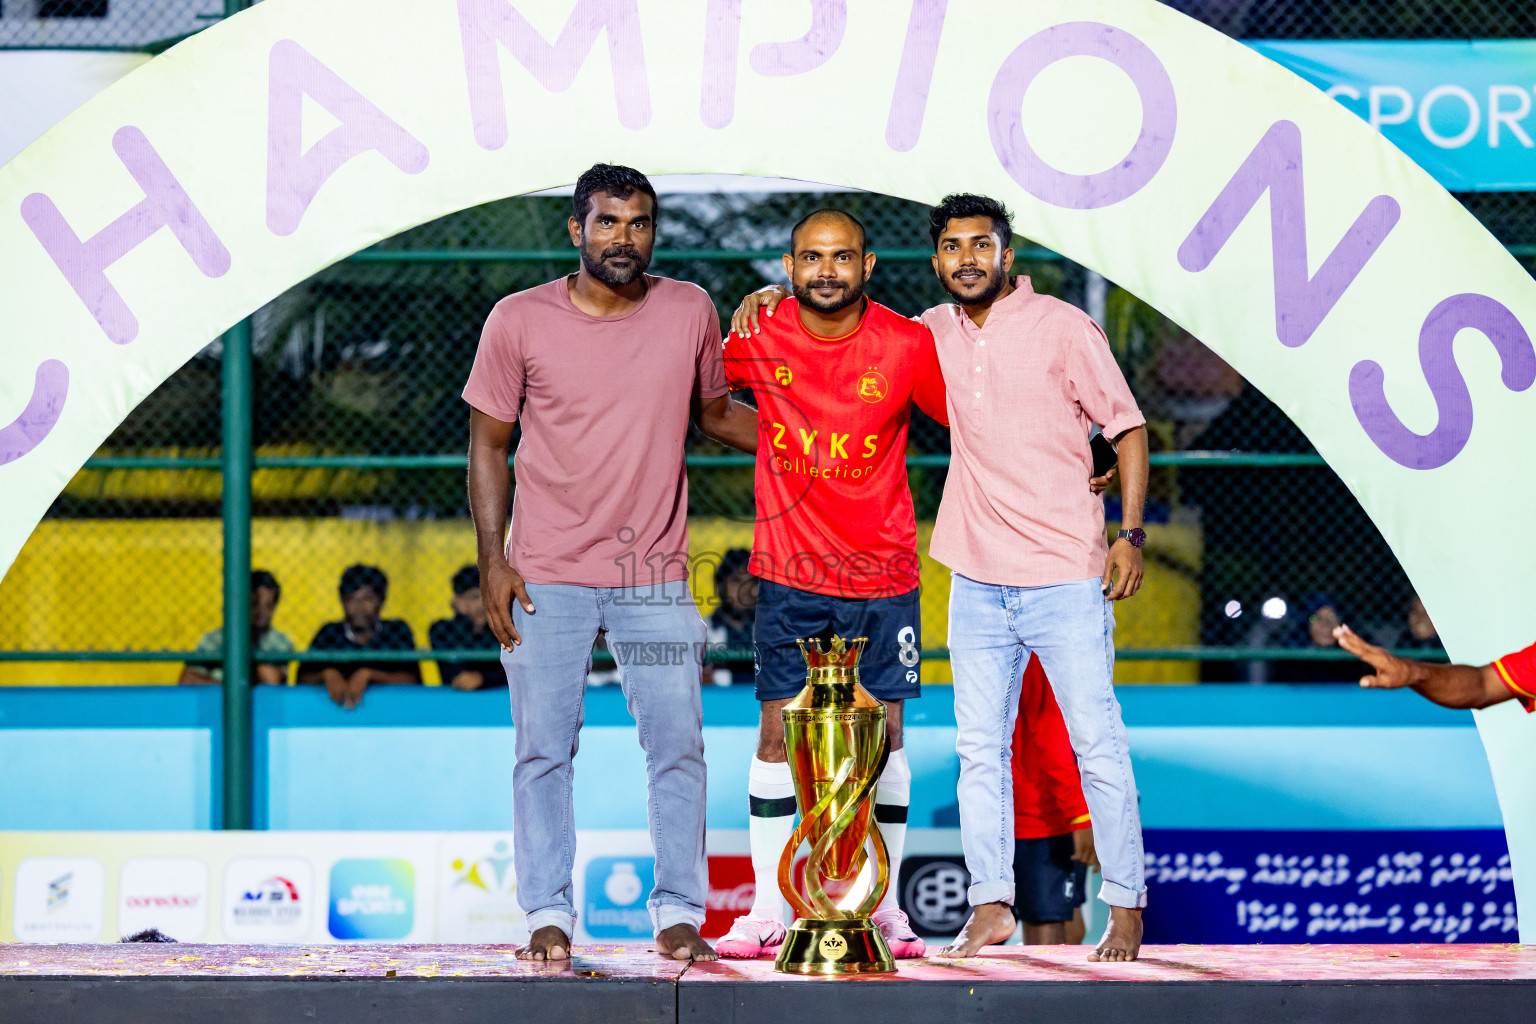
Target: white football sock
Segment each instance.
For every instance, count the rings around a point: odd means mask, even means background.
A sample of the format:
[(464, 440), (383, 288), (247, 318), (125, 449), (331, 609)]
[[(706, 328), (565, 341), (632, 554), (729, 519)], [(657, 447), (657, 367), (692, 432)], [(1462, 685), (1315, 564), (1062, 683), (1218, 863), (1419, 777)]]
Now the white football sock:
[(789, 764), (765, 762), (753, 756), (749, 773), (749, 841), (755, 881), (755, 896), (750, 916), (779, 921), (784, 919), (784, 903), (778, 887), (777, 872), (782, 853), (794, 830), (796, 806), (792, 773)]
[(874, 814), (890, 858), (890, 883), (876, 910), (879, 911), (899, 907), (898, 888), (907, 823), (912, 774), (904, 748), (890, 752), (876, 790)]

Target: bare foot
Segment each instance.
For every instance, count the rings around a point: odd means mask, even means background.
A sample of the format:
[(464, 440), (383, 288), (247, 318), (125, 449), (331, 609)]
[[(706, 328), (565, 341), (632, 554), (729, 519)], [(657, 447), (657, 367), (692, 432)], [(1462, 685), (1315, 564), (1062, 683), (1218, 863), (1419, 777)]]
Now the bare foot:
[(717, 953), (702, 937), (696, 927), (688, 924), (678, 924), (663, 930), (656, 937), (659, 952), (676, 960), (713, 961), (719, 958)]
[(1137, 908), (1112, 907), (1110, 909), (1110, 920), (1103, 937), (1094, 952), (1088, 956), (1088, 960), (1094, 962), (1125, 962), (1137, 960), (1143, 933), (1142, 911)]
[(936, 955), (945, 958), (961, 958), (973, 956), (984, 946), (1006, 942), (1012, 935), (1016, 927), (1011, 906), (1001, 902), (995, 902), (974, 907), (971, 915), (953, 943), (940, 949)]
[(528, 943), (516, 950), (516, 957), (523, 960), (544, 961), (563, 961), (569, 959), (570, 943), (569, 937), (560, 929), (554, 926), (544, 926), (533, 932)]

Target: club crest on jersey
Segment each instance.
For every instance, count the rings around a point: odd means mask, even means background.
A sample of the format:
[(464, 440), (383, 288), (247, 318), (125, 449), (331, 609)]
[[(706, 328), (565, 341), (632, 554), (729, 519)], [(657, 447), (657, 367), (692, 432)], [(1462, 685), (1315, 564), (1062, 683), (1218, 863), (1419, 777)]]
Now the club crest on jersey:
[(887, 396), (888, 384), (886, 379), (876, 368), (872, 367), (859, 378), (857, 389), (858, 396), (864, 401), (872, 403), (881, 401)]
[(793, 375), (789, 367), (785, 366), (780, 366), (775, 369), (774, 374), (775, 382), (782, 386), (787, 387), (792, 383)]

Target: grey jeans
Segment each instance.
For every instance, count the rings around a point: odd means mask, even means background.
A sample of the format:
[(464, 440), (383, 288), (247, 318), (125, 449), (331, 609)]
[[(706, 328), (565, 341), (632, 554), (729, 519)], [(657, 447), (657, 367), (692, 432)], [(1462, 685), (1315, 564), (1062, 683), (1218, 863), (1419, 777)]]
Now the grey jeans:
[(655, 886), (647, 903), (657, 932), (684, 922), (698, 927), (704, 922), (707, 873), (705, 846), (706, 771), (703, 751), (700, 657), (707, 631), (684, 581), (639, 588), (598, 588), (568, 585), (527, 585), (535, 613), (530, 615), (514, 602), (514, 623), (524, 642), (501, 658), (508, 677), (517, 758), (513, 779), (514, 851), (518, 898), (531, 931), (551, 924), (572, 936), (576, 914), (571, 892), (574, 857), (573, 759), (578, 749), (591, 647), (601, 627), (619, 664), (622, 686), (647, 760), (648, 822), (656, 860)]

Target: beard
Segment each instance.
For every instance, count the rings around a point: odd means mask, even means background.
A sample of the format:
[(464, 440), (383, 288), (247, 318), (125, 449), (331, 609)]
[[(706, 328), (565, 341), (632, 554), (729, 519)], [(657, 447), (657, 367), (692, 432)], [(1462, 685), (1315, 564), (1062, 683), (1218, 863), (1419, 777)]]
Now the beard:
[[(639, 278), (649, 268), (650, 256), (631, 246), (612, 246), (597, 253), (588, 245), (583, 245), (580, 250), (582, 265), (592, 277), (605, 285), (614, 288), (627, 286)], [(614, 267), (606, 261), (616, 257), (628, 257), (631, 262), (629, 267)]]
[(995, 300), (1005, 287), (1006, 274), (1001, 265), (996, 265), (986, 277), (984, 286), (980, 292), (974, 294), (964, 293), (955, 289), (953, 275), (944, 281), (944, 287), (952, 297), (966, 305), (985, 305)]
[(842, 289), (841, 294), (829, 299), (822, 298), (812, 290), (817, 281), (805, 286), (794, 284), (792, 291), (798, 302), (824, 315), (834, 314), (860, 301), (864, 295), (864, 282), (860, 281), (857, 285), (850, 286), (837, 280), (835, 284)]

